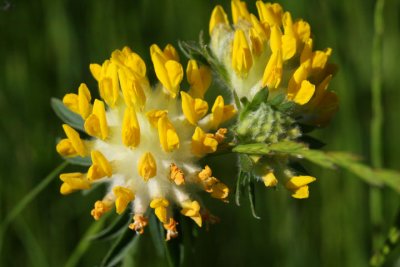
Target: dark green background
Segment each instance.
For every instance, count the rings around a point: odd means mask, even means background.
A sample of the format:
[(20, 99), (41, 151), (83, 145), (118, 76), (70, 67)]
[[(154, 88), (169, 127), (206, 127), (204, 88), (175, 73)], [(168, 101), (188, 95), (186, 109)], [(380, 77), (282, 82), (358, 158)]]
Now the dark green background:
[[(88, 69), (89, 63), (104, 61), (113, 50), (127, 45), (142, 55), (150, 69), (148, 48), (153, 42), (163, 46), (168, 43), (177, 44), (177, 40), (196, 40), (201, 29), (208, 33), (209, 16), (214, 5), (221, 4), (230, 12), (230, 3), (226, 1), (188, 0), (156, 0), (107, 1), (103, 0), (67, 1), (56, 0), (24, 1), (11, 0), (9, 9), (4, 3), (0, 16), (0, 220), (61, 161), (55, 150), (55, 139), (62, 134), (61, 123), (50, 108), (50, 97), (61, 98), (65, 93), (75, 91), (81, 82), (86, 82), (93, 91), (96, 85)], [(257, 211), (262, 220), (252, 218), (246, 199), (239, 208), (232, 202), (228, 205), (209, 202), (211, 210), (221, 218), (221, 223), (211, 227), (210, 231), (201, 230), (198, 239), (192, 244), (187, 262), (192, 266), (367, 266), (371, 250), (369, 187), (353, 176), (341, 171), (325, 171), (317, 168), (312, 172), (320, 179), (311, 186), (311, 198), (301, 201), (292, 199), (285, 190), (268, 190), (260, 183), (256, 189)], [(297, 18), (303, 18), (311, 24), (316, 48), (333, 47), (333, 60), (341, 68), (330, 87), (338, 93), (341, 103), (340, 110), (328, 128), (318, 131), (317, 135), (327, 143), (326, 149), (352, 151), (361, 155), (370, 163), (371, 81), (372, 71), (371, 60), (374, 0), (292, 0), (279, 2)], [(56, 179), (19, 215), (5, 234), (5, 244), (0, 260), (0, 266), (63, 266), (82, 235), (92, 222), (90, 211), (93, 202), (101, 196), (102, 192), (92, 193), (85, 197), (78, 193), (63, 198), (59, 193), (60, 182)], [(382, 153), (385, 167), (399, 169), (400, 141), (399, 76), (400, 42), (400, 1), (387, 0), (384, 12), (385, 25), (383, 57), (383, 96), (384, 120)], [(148, 266), (165, 266), (165, 261), (156, 254), (147, 232), (134, 258), (136, 263)], [(385, 233), (392, 222), (399, 203), (399, 197), (389, 189), (382, 189), (384, 222), (379, 231)], [(110, 244), (109, 242), (92, 243), (78, 266), (94, 266), (99, 263)], [(234, 173), (226, 173), (230, 166), (215, 171), (217, 176), (233, 185)], [(399, 250), (395, 250), (386, 266), (393, 266), (399, 259)], [(255, 1), (248, 1), (250, 9), (255, 12)]]

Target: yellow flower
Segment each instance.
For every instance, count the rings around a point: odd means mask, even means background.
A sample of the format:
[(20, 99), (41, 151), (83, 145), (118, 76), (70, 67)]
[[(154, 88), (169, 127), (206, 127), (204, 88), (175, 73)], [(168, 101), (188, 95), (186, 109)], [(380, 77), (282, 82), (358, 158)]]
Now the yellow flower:
[(293, 102), (297, 105), (293, 111), (293, 116), (299, 118), (300, 123), (322, 126), (330, 119), (337, 109), (338, 102), (334, 93), (327, 90), (328, 82), (336, 70), (327, 62), (332, 53), (331, 48), (313, 51), (311, 33), (311, 29), (308, 23), (302, 20), (293, 20), (291, 14), (285, 10), (277, 3), (265, 3), (261, 1), (256, 2), (258, 17), (248, 11), (245, 2), (237, 0), (231, 0), (233, 26), (230, 25), (225, 12), (221, 6), (216, 6), (212, 13), (210, 21), (210, 47), (214, 56), (225, 68), (227, 72), (227, 83), (240, 99), (244, 97), (251, 101), (256, 93), (267, 88), (271, 99), (278, 95), (286, 95), (286, 101)]
[(226, 128), (219, 128), (221, 124), (233, 117), (236, 111), (232, 105), (226, 104), (221, 95), (216, 98), (215, 103), (210, 111), (207, 103), (203, 98), (211, 82), (211, 74), (210, 70), (194, 61), (188, 61), (187, 78), (191, 87), (188, 93), (178, 91), (183, 77), (183, 71), (176, 50), (169, 44), (162, 51), (157, 45), (153, 45), (150, 50), (156, 74), (161, 84), (151, 88), (146, 75), (146, 66), (140, 56), (127, 47), (113, 52), (111, 58), (102, 64), (90, 64), (90, 70), (98, 83), (101, 99), (92, 99), (88, 88), (82, 83), (77, 94), (67, 94), (63, 100), (65, 106), (84, 119), (84, 131), (91, 137), (85, 141), (79, 131), (64, 123), (63, 127), (66, 137), (57, 144), (57, 152), (65, 157), (90, 157), (91, 165), (86, 173), (69, 173), (61, 175), (62, 185), (60, 190), (62, 194), (68, 194), (74, 191), (88, 189), (95, 183), (107, 183), (109, 190), (103, 199), (96, 201), (91, 214), (98, 221), (103, 214), (111, 210), (114, 204), (118, 215), (128, 209), (133, 211), (133, 222), (128, 226), (137, 233), (142, 233), (149, 220), (144, 216), (149, 207), (153, 209), (156, 216), (164, 225), (167, 240), (178, 235), (176, 227), (177, 223), (172, 217), (174, 207), (181, 207), (184, 215), (189, 216), (201, 227), (203, 207), (199, 203), (195, 188), (202, 188), (213, 197), (226, 201), (230, 190), (216, 178), (203, 180), (199, 178), (199, 173), (204, 173), (198, 163), (199, 159), (206, 154), (215, 152), (227, 133)]
[(309, 194), (308, 185), (316, 180), (317, 179), (311, 176), (295, 176), (291, 178), (286, 182), (285, 187), (292, 192), (292, 197), (300, 199), (307, 198), (309, 197)]

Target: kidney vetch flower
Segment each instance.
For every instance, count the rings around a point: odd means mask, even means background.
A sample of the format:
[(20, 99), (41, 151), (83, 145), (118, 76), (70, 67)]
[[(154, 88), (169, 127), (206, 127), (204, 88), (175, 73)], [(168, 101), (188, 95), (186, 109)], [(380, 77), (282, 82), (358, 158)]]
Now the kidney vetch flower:
[[(338, 108), (338, 100), (336, 94), (326, 89), (336, 71), (336, 66), (327, 62), (333, 50), (329, 48), (322, 50), (313, 50), (313, 40), (309, 23), (301, 19), (296, 20), (277, 3), (256, 2), (258, 16), (249, 12), (244, 1), (235, 0), (231, 2), (232, 16), (232, 25), (222, 7), (218, 5), (213, 9), (209, 24), (210, 44), (205, 57), (216, 70), (217, 74), (234, 95), (239, 114), (234, 130), (239, 145), (255, 143), (261, 143), (269, 146), (275, 144), (302, 141), (304, 125), (318, 127), (326, 125)], [(249, 151), (250, 160), (256, 167), (250, 172), (263, 181), (267, 187), (277, 186), (279, 176), (294, 198), (308, 198), (308, 185), (316, 179), (308, 175), (300, 175), (290, 165), (292, 159), (284, 152), (272, 151), (262, 157)], [(303, 156), (295, 155), (295, 161)]]
[[(193, 60), (189, 61), (186, 72), (190, 88), (188, 92), (180, 91), (180, 84), (185, 74), (174, 46), (168, 45), (162, 50), (156, 45), (151, 45), (150, 52), (156, 75), (160, 83), (151, 89), (146, 73), (146, 65), (139, 55), (133, 52), (128, 47), (113, 52), (110, 59), (101, 64), (90, 64), (90, 71), (97, 81), (101, 99), (92, 100), (91, 93), (83, 82), (79, 87), (77, 94), (66, 94), (63, 99), (64, 105), (82, 118), (83, 129), (75, 129), (67, 124), (62, 125), (66, 136), (57, 145), (57, 152), (64, 157), (90, 157), (91, 165), (86, 173), (66, 173), (59, 175), (63, 183), (60, 190), (62, 194), (68, 194), (74, 191), (88, 189), (94, 184), (107, 182), (109, 190), (104, 198), (95, 202), (91, 215), (97, 220), (114, 205), (117, 213), (122, 214), (127, 207), (131, 207), (133, 214), (133, 223), (128, 226), (139, 233), (143, 233), (143, 229), (148, 223), (146, 212), (149, 206), (167, 230), (167, 240), (177, 236), (177, 223), (173, 216), (173, 206), (179, 207), (182, 214), (191, 218), (198, 226), (202, 226), (203, 218), (209, 217), (196, 192), (203, 189), (214, 198), (226, 201), (229, 191), (226, 185), (213, 176), (209, 166), (199, 167), (198, 160), (207, 154), (215, 152), (219, 144), (224, 140), (227, 130), (219, 126), (231, 118), (236, 112), (232, 105), (226, 105), (222, 96), (218, 96), (210, 111), (208, 104), (203, 98), (211, 82), (210, 70)], [(83, 140), (78, 130), (82, 130), (91, 138)]]

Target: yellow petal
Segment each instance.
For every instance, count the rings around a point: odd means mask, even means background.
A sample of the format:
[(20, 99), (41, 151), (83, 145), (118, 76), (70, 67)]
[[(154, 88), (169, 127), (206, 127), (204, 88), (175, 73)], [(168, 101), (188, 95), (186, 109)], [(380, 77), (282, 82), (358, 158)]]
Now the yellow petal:
[(278, 26), (273, 26), (271, 27), (270, 46), (272, 53), (277, 53), (282, 47), (282, 35), (281, 31)]
[(248, 20), (249, 22), (250, 18), (249, 20), (250, 15), (247, 9), (246, 3), (241, 1), (236, 0), (232, 0), (231, 2), (231, 6), (233, 23), (236, 24), (239, 20), (240, 19)]
[(196, 125), (198, 120), (199, 120), (204, 116), (205, 116), (208, 110), (208, 103), (205, 101), (198, 98), (194, 99), (188, 94), (182, 91), (181, 93), (182, 103), (182, 109), (184, 114), (186, 118), (191, 124)]
[(118, 72), (118, 68), (116, 64), (106, 59), (102, 66), (101, 74), (101, 78), (99, 81), (99, 90), (101, 98), (107, 103), (107, 105), (113, 108), (117, 102), (120, 90), (119, 87)]
[(309, 197), (309, 188), (308, 186), (304, 186), (294, 191), (293, 192), (292, 197), (298, 199), (304, 199)]
[(189, 59), (186, 71), (188, 83), (191, 85), (189, 93), (192, 97), (200, 98), (204, 98), (204, 94), (208, 89), (211, 83), (211, 71), (208, 67), (204, 66), (199, 67), (196, 61), (192, 59)]
[(306, 22), (302, 20), (299, 20), (294, 23), (293, 28), (296, 36), (299, 41), (305, 43), (310, 38), (311, 34), (311, 32), (310, 25)]
[(85, 121), (84, 127), (86, 132), (90, 135), (101, 139), (104, 140), (108, 137), (108, 128), (105, 111), (104, 102), (101, 101), (96, 99), (93, 106), (93, 110), (92, 113)]
[(304, 81), (303, 80), (299, 89), (294, 96), (292, 100), (296, 103), (300, 105), (303, 105), (309, 102), (311, 98), (314, 94), (315, 90), (315, 85), (311, 84), (309, 81), (305, 80)]
[(195, 131), (192, 137), (192, 143), (191, 145), (192, 153), (197, 156), (200, 157), (207, 153), (212, 153), (216, 151), (217, 150), (218, 142), (213, 134), (205, 134), (203, 130), (199, 127), (196, 127)]
[(233, 42), (232, 55), (232, 67), (238, 75), (242, 76), (246, 76), (253, 64), (252, 56), (249, 45), (247, 41), (246, 37), (243, 31), (239, 29), (235, 31)]
[(84, 174), (80, 173), (63, 173), (65, 174), (60, 174), (60, 179), (64, 182), (61, 187), (60, 189), (60, 193), (65, 195), (73, 192), (77, 190), (82, 190), (91, 188), (90, 187), (90, 183), (84, 176)]
[(179, 62), (172, 60), (168, 60), (165, 64), (165, 68), (168, 75), (168, 78), (170, 82), (171, 87), (170, 88), (166, 87), (171, 94), (171, 96), (175, 98), (179, 90), (179, 86), (183, 78), (183, 70), (182, 66)]
[(152, 208), (163, 207), (168, 207), (169, 205), (169, 201), (167, 199), (163, 198), (157, 198), (153, 199), (150, 203), (150, 207)]
[(171, 122), (169, 120), (167, 116), (162, 116), (158, 121), (158, 130), (160, 143), (162, 147), (165, 152), (171, 152), (174, 150), (179, 148), (179, 138), (177, 133)]
[(100, 151), (92, 150), (91, 153), (92, 164), (88, 171), (87, 177), (89, 181), (94, 180), (96, 180), (102, 178), (106, 176), (111, 177), (112, 175), (112, 168), (110, 163), (104, 156)]
[(169, 204), (168, 200), (167, 200), (163, 198), (155, 198), (157, 199), (153, 199), (150, 204), (150, 207), (155, 209), (155, 213), (157, 217), (161, 222), (166, 223), (167, 223), (167, 211), (166, 206), (167, 208)]
[(66, 157), (70, 157), (77, 156), (77, 152), (76, 151), (72, 145), (72, 142), (68, 139), (62, 139), (57, 145), (56, 147), (56, 151), (62, 156)]
[(157, 167), (156, 162), (153, 156), (150, 152), (146, 152), (148, 153), (143, 154), (139, 160), (138, 165), (138, 172), (141, 177), (146, 181), (155, 176), (156, 176), (157, 172)]
[(91, 105), (90, 103), (91, 99), (91, 95), (89, 90), (86, 84), (82, 83), (79, 88), (78, 91), (78, 100), (79, 112), (83, 119), (85, 119), (90, 115), (91, 111)]
[(117, 99), (117, 95), (113, 93), (114, 84), (112, 79), (110, 78), (104, 78), (100, 81), (99, 85), (100, 95), (102, 99), (106, 102), (108, 106), (113, 107), (114, 107), (115, 104)]
[(204, 169), (200, 172), (199, 171), (198, 177), (203, 181), (204, 181), (210, 177), (212, 176), (212, 171), (211, 169), (207, 164)]
[(285, 61), (291, 59), (296, 53), (296, 41), (295, 37), (288, 35), (283, 35), (282, 38), (282, 59)]
[(70, 94), (66, 94), (63, 98), (63, 104), (72, 111), (79, 114), (79, 104), (78, 95), (71, 93)]
[(304, 66), (303, 64), (298, 67), (289, 81), (287, 93), (288, 93), (289, 98), (291, 98), (297, 93), (300, 88), (302, 82), (307, 79), (309, 73), (308, 70), (305, 65)]
[(229, 188), (224, 184), (220, 182), (216, 182), (218, 183), (213, 184), (212, 188), (211, 197), (223, 200), (227, 198), (229, 194)]
[(200, 210), (200, 206), (198, 202), (196, 201), (190, 201), (190, 200), (183, 203), (182, 204), (183, 209), (181, 210), (181, 214), (182, 214), (193, 219), (200, 228), (202, 225), (202, 219), (199, 212)]
[(258, 12), (261, 22), (266, 23), (269, 25), (273, 26), (275, 25), (279, 26), (281, 25), (282, 17), (282, 12), (283, 12), (282, 8), (279, 4), (275, 3), (271, 4), (272, 3), (264, 3), (261, 1), (257, 1), (256, 4)]
[(280, 84), (282, 77), (282, 58), (280, 50), (275, 53), (272, 53), (272, 54), (268, 62), (264, 72), (263, 77), (262, 83), (263, 87), (267, 86), (269, 89), (273, 89), (277, 88)]
[(284, 31), (285, 35), (291, 36), (295, 36), (294, 35), (293, 23), (291, 15), (289, 12), (285, 12), (283, 15), (282, 19), (282, 23), (284, 28)]
[(229, 25), (229, 22), (226, 14), (222, 6), (218, 5), (213, 9), (211, 16), (209, 24), (209, 34), (211, 35), (215, 27), (219, 24)]
[(313, 69), (323, 69), (325, 66), (328, 60), (328, 59), (332, 52), (332, 49), (329, 48), (325, 50), (327, 51), (316, 51), (313, 53), (312, 66)]
[(71, 143), (72, 146), (77, 153), (79, 155), (82, 157), (86, 156), (87, 152), (84, 144), (80, 137), (79, 133), (73, 129), (73, 128), (66, 124), (64, 124), (62, 125), (65, 133)]
[(252, 50), (254, 55), (258, 56), (264, 51), (264, 47), (266, 40), (265, 34), (261, 34), (253, 27), (251, 28), (250, 29), (250, 39), (252, 46)]
[(92, 76), (98, 81), (100, 81), (101, 77), (101, 71), (102, 67), (98, 64), (90, 64), (90, 66), (89, 66)]
[(131, 51), (131, 49), (127, 47), (125, 47), (121, 50), (116, 50), (112, 53), (111, 57), (111, 61), (126, 71), (130, 77), (135, 79), (137, 80), (141, 80), (146, 79), (146, 66), (142, 58), (137, 54)]
[(162, 117), (166, 116), (168, 114), (168, 110), (151, 110), (146, 113), (146, 116), (153, 127), (158, 128), (158, 120)]
[(170, 166), (170, 174), (169, 179), (174, 182), (175, 182), (176, 185), (181, 185), (185, 183), (185, 177), (183, 172), (180, 168), (175, 165), (177, 164), (172, 163)]
[(163, 53), (165, 57), (167, 60), (171, 60), (179, 62), (180, 59), (178, 54), (176, 50), (171, 44), (167, 44), (163, 51)]
[(96, 201), (94, 205), (94, 207), (91, 211), (91, 214), (95, 220), (99, 220), (103, 215), (105, 213), (111, 209), (111, 207), (104, 201)]
[(277, 185), (278, 181), (275, 176), (273, 172), (270, 172), (266, 174), (267, 175), (262, 176), (262, 179), (266, 187), (275, 187)]
[(125, 187), (119, 186), (117, 186), (113, 188), (113, 192), (116, 198), (115, 203), (116, 208), (116, 212), (119, 214), (122, 214), (125, 210), (130, 202), (134, 200), (135, 197), (132, 191), (129, 189)]
[(122, 127), (122, 141), (125, 146), (130, 147), (136, 147), (139, 145), (140, 141), (140, 127), (137, 118), (135, 110), (133, 107), (128, 107), (125, 109)]
[(129, 75), (124, 70), (120, 69), (119, 71), (118, 69), (118, 75), (124, 99), (125, 102), (127, 106), (132, 107), (132, 106), (137, 107), (142, 110), (144, 107), (146, 101), (146, 97), (143, 89), (139, 81), (135, 80), (133, 77), (129, 77)]
[(290, 180), (286, 182), (285, 186), (290, 190), (294, 190), (309, 184), (315, 181), (316, 179), (315, 177), (309, 176), (295, 176), (290, 179)]

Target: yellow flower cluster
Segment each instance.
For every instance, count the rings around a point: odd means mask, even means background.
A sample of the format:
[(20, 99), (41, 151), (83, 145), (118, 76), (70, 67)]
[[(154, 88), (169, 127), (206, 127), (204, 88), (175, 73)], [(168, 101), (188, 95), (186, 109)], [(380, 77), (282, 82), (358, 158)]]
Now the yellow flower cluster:
[(256, 2), (258, 17), (247, 10), (246, 3), (238, 0), (233, 0), (231, 4), (233, 25), (230, 25), (227, 15), (221, 6), (216, 6), (212, 13), (209, 25), (209, 30), (211, 38), (211, 50), (216, 58), (224, 65), (229, 77), (230, 86), (240, 98), (244, 97), (251, 98), (259, 91), (268, 88), (271, 97), (281, 94), (285, 95), (287, 101), (291, 101), (297, 104), (296, 117), (301, 117), (301, 122), (318, 126), (326, 124), (337, 109), (338, 101), (336, 94), (326, 89), (336, 69), (334, 65), (327, 63), (332, 51), (329, 47), (325, 51), (313, 50), (313, 41), (309, 24), (303, 20), (293, 20), (289, 12), (285, 12), (278, 3), (265, 3), (261, 1)]
[(65, 157), (91, 157), (91, 165), (86, 173), (61, 173), (60, 178), (63, 183), (60, 190), (62, 194), (68, 194), (74, 191), (89, 189), (94, 183), (108, 183), (109, 191), (103, 199), (96, 202), (91, 214), (97, 220), (114, 205), (117, 213), (122, 214), (128, 206), (133, 212), (133, 221), (129, 227), (139, 233), (143, 233), (143, 229), (148, 223), (145, 213), (150, 206), (166, 230), (166, 240), (177, 236), (177, 223), (172, 216), (174, 205), (180, 207), (182, 214), (191, 218), (200, 226), (208, 212), (201, 206), (196, 191), (203, 190), (210, 193), (211, 197), (226, 201), (229, 193), (227, 186), (214, 177), (209, 167), (199, 168), (197, 161), (206, 154), (215, 152), (227, 133), (226, 128), (219, 128), (221, 124), (233, 117), (236, 111), (232, 105), (225, 104), (222, 96), (217, 97), (210, 111), (204, 96), (211, 83), (211, 74), (209, 69), (193, 60), (189, 60), (185, 74), (190, 87), (187, 92), (180, 91), (180, 86), (184, 76), (184, 72), (177, 52), (173, 46), (168, 45), (162, 50), (156, 45), (151, 45), (150, 52), (156, 75), (160, 83), (151, 88), (146, 73), (146, 65), (140, 56), (126, 47), (121, 50), (114, 51), (109, 59), (102, 64), (90, 64), (90, 70), (97, 82), (101, 99), (93, 100), (86, 84), (80, 84), (77, 95), (73, 93), (65, 95), (63, 102), (71, 111), (80, 115), (84, 121), (84, 132), (93, 138), (87, 140), (81, 139), (79, 131), (66, 124), (62, 125), (66, 136), (59, 142), (56, 148), (59, 154)]

